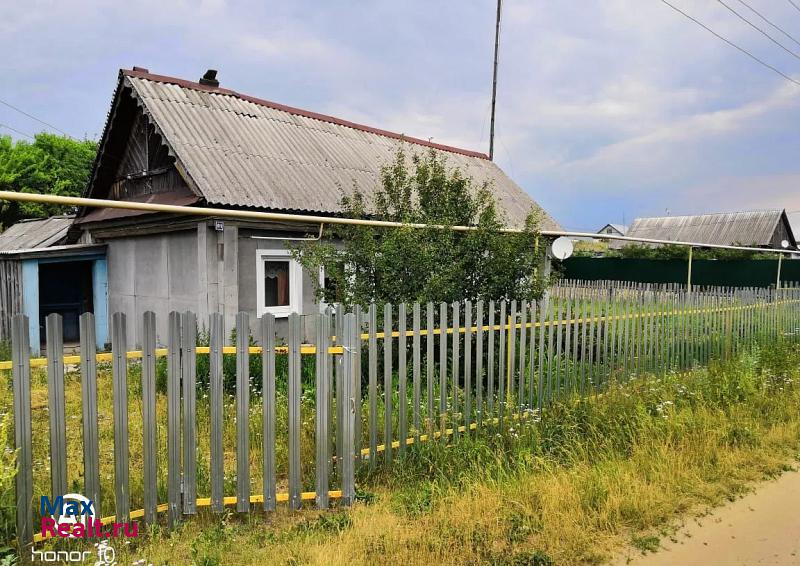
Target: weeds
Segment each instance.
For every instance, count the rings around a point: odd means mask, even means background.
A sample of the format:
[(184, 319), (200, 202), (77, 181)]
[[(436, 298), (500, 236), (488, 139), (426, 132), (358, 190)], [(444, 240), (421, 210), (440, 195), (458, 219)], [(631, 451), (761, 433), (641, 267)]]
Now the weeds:
[[(713, 363), (707, 368), (609, 383), (603, 394), (586, 399), (561, 398), (539, 418), (509, 419), (501, 425), (470, 432), (451, 445), (436, 441), (410, 446), (403, 458), (396, 453), (393, 467), (359, 467), (357, 504), (350, 509), (330, 512), (280, 510), (266, 517), (194, 520), (185, 523), (178, 535), (156, 533), (141, 541), (130, 557), (147, 556), (148, 562), (181, 564), (189, 557), (197, 564), (247, 563), (356, 563), (544, 565), (603, 562), (623, 543), (647, 552), (659, 549), (660, 538), (652, 536), (681, 513), (719, 503), (742, 493), (750, 483), (789, 469), (800, 451), (800, 387), (800, 352), (780, 343), (771, 348), (744, 354), (726, 364)], [(313, 435), (302, 442), (305, 447), (313, 447)], [(258, 423), (260, 409), (256, 406), (251, 417)], [(302, 461), (314, 462), (309, 452)]]

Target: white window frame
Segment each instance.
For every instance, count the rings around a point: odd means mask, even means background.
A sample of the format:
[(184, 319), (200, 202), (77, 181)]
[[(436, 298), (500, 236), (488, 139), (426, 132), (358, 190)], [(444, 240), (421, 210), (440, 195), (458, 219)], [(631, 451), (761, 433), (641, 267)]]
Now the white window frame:
[[(257, 303), (257, 316), (260, 317), (268, 313), (280, 318), (288, 317), (293, 312), (302, 313), (302, 284), (303, 272), (301, 264), (295, 260), (289, 250), (271, 249), (258, 249), (256, 253)], [(265, 261), (289, 261), (289, 305), (268, 307), (264, 304), (265, 282), (265, 274), (264, 265)]]
[[(335, 310), (339, 303), (326, 303), (323, 299), (319, 299), (318, 302), (319, 308), (319, 312), (324, 314), (327, 308), (330, 307)], [(325, 268), (323, 264), (319, 268), (319, 285), (321, 289), (325, 289)], [(351, 273), (348, 278), (352, 283), (356, 277)], [(346, 266), (346, 270), (348, 267), (352, 269), (352, 264), (348, 263)]]

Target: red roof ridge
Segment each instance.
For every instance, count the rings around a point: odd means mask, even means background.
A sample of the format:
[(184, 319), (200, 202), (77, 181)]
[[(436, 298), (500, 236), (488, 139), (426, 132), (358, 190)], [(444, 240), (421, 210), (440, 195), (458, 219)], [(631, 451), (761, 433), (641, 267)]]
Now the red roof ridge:
[(489, 160), (488, 154), (441, 144), (353, 122), (339, 118), (278, 103), (239, 93), (230, 89), (201, 84), (200, 83), (174, 77), (155, 74), (135, 68), (133, 70), (121, 69), (121, 75), (176, 85), (185, 88), (232, 96), (255, 104), (305, 117), (335, 124), (387, 137), (452, 153)]

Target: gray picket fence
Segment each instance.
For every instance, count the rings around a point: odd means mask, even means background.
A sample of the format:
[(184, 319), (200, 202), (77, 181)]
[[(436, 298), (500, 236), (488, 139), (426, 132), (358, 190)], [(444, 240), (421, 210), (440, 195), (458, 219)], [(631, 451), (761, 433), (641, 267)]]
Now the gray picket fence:
[[(17, 498), (17, 537), (22, 544), (35, 540), (36, 496), (66, 494), (78, 487), (100, 509), (113, 509), (116, 522), (140, 519), (153, 524), (163, 511), (170, 526), (204, 506), (218, 514), (228, 504), (244, 514), (257, 505), (268, 512), (284, 501), (294, 510), (313, 499), (318, 508), (327, 508), (333, 498), (348, 506), (354, 501), (357, 466), (403, 466), (403, 457), (417, 442), (450, 441), (484, 427), (503, 427), (516, 418), (545, 418), (547, 406), (555, 401), (594, 394), (611, 382), (646, 373), (659, 375), (730, 357), (746, 347), (800, 336), (800, 289), (706, 289), (689, 293), (672, 287), (569, 285), (555, 286), (542, 301), (464, 301), (451, 304), (371, 305), (345, 313), (341, 308), (313, 315), (314, 344), (302, 343), (303, 316), (289, 315), (281, 344), (276, 336), (277, 320), (270, 314), (259, 319), (254, 337), (247, 312), (236, 315), (235, 343), (228, 346), (221, 313), (199, 322), (193, 312), (170, 312), (165, 345), (158, 344), (155, 313), (143, 313), (141, 350), (127, 352), (126, 317), (120, 312), (111, 317), (111, 353), (96, 352), (93, 314), (87, 313), (80, 318), (80, 355), (64, 356), (61, 316), (53, 314), (46, 319), (46, 358), (31, 359), (27, 317), (18, 315), (13, 318), (11, 364), (13, 391), (15, 444), (18, 451)], [(32, 436), (32, 373), (46, 371), (50, 486), (33, 484), (35, 444), (46, 441)], [(98, 381), (111, 368), (114, 482), (104, 485), (101, 475)], [(80, 427), (68, 427), (64, 369), (80, 376)], [(235, 356), (233, 404), (226, 404), (225, 356)], [(256, 468), (261, 477), (261, 493), (253, 495), (253, 441), (249, 436), (255, 430), (260, 441)], [(198, 383), (198, 359), (207, 356), (208, 384)], [(235, 422), (235, 447), (225, 443), (224, 429), (232, 418)], [(82, 440), (82, 454), (71, 454), (68, 433)], [(158, 389), (160, 359), (166, 358), (166, 388)], [(313, 443), (313, 463), (302, 461), (302, 444)], [(198, 415), (211, 423), (199, 443)], [(235, 449), (235, 470), (226, 473), (226, 455)], [(141, 437), (130, 439), (131, 424), (141, 419)], [(261, 369), (257, 388), (250, 374), (253, 362)], [(141, 452), (141, 464), (131, 469), (130, 454)], [(143, 486), (133, 505), (131, 499), (132, 485)], [(260, 407), (261, 421), (253, 422), (252, 407)], [(208, 332), (208, 345), (197, 343), (204, 330)], [(166, 419), (159, 417), (158, 406), (166, 403)], [(166, 451), (158, 442), (166, 426)], [(209, 492), (198, 494), (198, 484), (207, 485)], [(208, 481), (198, 482), (198, 469)]]

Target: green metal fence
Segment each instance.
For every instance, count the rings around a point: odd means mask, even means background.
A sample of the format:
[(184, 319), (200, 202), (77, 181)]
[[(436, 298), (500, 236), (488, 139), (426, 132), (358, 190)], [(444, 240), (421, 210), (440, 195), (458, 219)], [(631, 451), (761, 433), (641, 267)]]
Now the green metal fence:
[[(572, 257), (560, 263), (565, 279), (589, 281), (600, 280), (629, 281), (639, 283), (664, 284), (670, 283), (683, 284), (687, 283), (688, 261), (680, 259), (595, 258), (588, 257)], [(776, 284), (778, 272), (778, 260), (767, 259), (747, 260), (720, 260), (696, 259), (692, 262), (692, 281), (694, 285), (719, 287), (723, 286), (768, 288)], [(790, 260), (784, 259), (781, 263), (781, 282), (800, 282), (800, 260)]]

